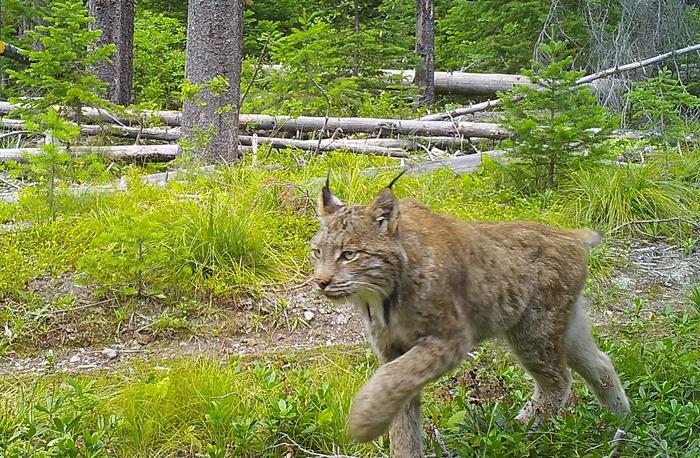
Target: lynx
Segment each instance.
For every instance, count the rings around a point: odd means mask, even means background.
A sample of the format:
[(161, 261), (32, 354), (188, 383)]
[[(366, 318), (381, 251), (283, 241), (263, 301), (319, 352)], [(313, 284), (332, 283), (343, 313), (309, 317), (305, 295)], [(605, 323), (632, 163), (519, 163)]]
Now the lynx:
[(349, 435), (359, 441), (371, 441), (389, 430), (391, 457), (423, 457), (422, 428), (420, 405), (422, 387), (460, 364), (477, 344), (490, 337), (504, 340), (535, 381), (534, 394), (515, 418), (521, 423), (539, 423), (557, 412), (570, 395), (571, 376), (567, 366), (580, 374), (601, 403), (620, 416), (629, 411), (629, 403), (609, 357), (597, 348), (583, 306), (582, 290), (586, 281), (588, 249), (600, 243), (601, 235), (589, 229), (566, 230), (532, 222), (472, 223), (447, 215), (435, 213), (415, 200), (396, 198), (388, 185), (368, 206), (346, 205), (330, 192), (328, 178), (319, 198), (320, 228), (311, 241), (313, 280), (324, 295), (336, 302), (349, 301), (357, 305), (368, 332), (368, 340), (381, 365), (353, 399), (348, 422)]

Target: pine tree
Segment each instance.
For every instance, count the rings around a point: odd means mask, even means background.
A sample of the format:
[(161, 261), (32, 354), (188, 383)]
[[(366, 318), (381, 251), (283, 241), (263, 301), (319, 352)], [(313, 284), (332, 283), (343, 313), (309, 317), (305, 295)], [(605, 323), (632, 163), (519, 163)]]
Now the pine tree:
[(105, 93), (106, 85), (91, 72), (91, 68), (100, 63), (108, 60), (114, 49), (113, 45), (98, 47), (97, 43), (102, 32), (98, 30), (90, 30), (85, 26), (92, 22), (81, 0), (51, 1), (48, 16), (44, 18), (46, 25), (37, 25), (35, 30), (27, 32), (31, 39), (41, 44), (40, 49), (25, 51), (31, 64), (23, 71), (7, 70), (10, 77), (22, 91), (24, 97), (11, 99), (12, 102), (21, 106), (18, 110), (20, 116), (31, 130), (48, 133), (59, 140), (68, 142), (79, 134), (76, 126), (69, 123), (66, 118), (73, 113), (79, 120), (82, 106), (107, 107), (109, 103), (100, 97)]

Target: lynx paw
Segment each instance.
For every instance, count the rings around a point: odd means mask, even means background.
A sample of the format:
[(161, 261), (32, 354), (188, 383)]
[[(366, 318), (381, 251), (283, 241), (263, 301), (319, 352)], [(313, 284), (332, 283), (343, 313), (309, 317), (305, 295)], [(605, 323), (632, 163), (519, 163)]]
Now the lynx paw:
[(387, 432), (396, 412), (385, 403), (379, 393), (373, 392), (371, 385), (364, 387), (357, 395), (353, 401), (347, 426), (349, 435), (354, 439), (361, 442), (368, 442), (378, 437)]
[(537, 429), (540, 425), (542, 421), (543, 417), (540, 409), (536, 407), (534, 402), (530, 400), (522, 407), (515, 419), (519, 424), (526, 426), (531, 423), (531, 429)]

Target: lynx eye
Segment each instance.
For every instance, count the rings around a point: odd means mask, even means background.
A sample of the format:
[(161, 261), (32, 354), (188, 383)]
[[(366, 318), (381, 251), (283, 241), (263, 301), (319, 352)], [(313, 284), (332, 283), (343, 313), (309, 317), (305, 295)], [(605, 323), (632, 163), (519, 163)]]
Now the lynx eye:
[(357, 258), (358, 254), (357, 252), (351, 251), (343, 251), (341, 254), (341, 258), (345, 261), (351, 261)]
[(312, 249), (312, 257), (316, 259), (318, 259), (320, 256), (320, 251), (321, 250), (313, 248), (315, 249)]

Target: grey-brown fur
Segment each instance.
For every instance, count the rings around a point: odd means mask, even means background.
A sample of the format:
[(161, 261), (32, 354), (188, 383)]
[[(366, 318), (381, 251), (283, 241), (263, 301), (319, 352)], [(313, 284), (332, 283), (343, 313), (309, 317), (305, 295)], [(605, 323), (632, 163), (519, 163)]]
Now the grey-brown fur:
[(392, 457), (423, 457), (420, 397), (423, 386), (458, 365), (480, 341), (497, 336), (505, 340), (535, 381), (535, 393), (517, 417), (518, 422), (541, 421), (558, 410), (569, 396), (571, 378), (567, 365), (582, 375), (600, 401), (618, 415), (629, 411), (628, 401), (609, 358), (596, 347), (582, 305), (581, 292), (587, 276), (587, 248), (600, 242), (600, 235), (587, 229), (567, 230), (531, 222), (489, 223), (469, 223), (448, 215), (437, 214), (414, 200), (396, 198), (388, 187), (368, 206), (346, 206), (326, 188), (319, 202), (320, 229), (311, 242), (315, 282), (329, 299), (356, 303), (368, 328), (370, 344), (382, 365), (357, 394), (351, 408), (348, 425), (350, 435), (360, 441), (369, 441), (389, 430)]

